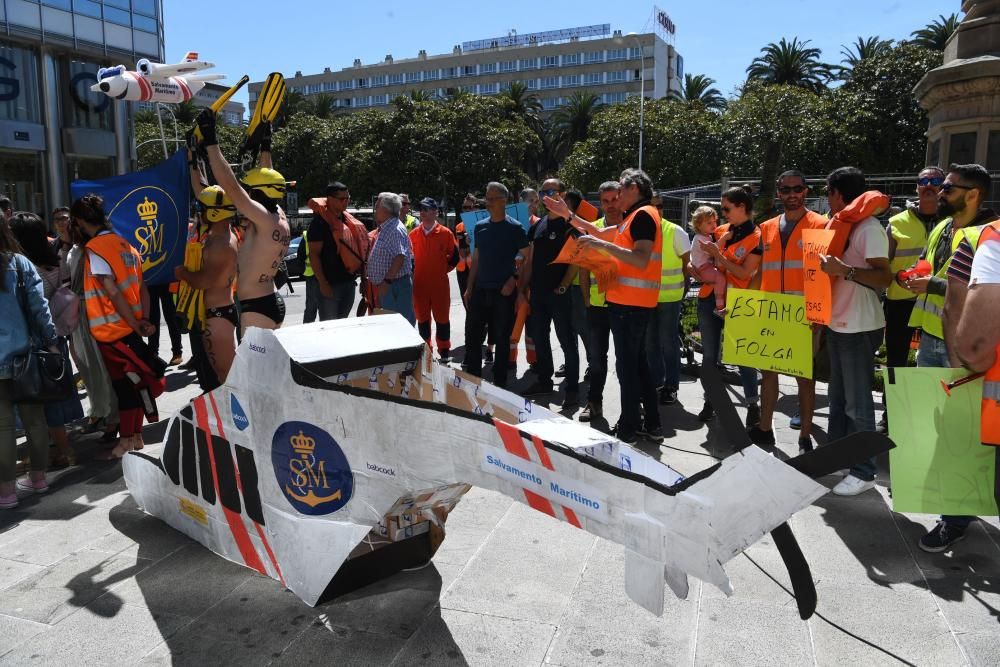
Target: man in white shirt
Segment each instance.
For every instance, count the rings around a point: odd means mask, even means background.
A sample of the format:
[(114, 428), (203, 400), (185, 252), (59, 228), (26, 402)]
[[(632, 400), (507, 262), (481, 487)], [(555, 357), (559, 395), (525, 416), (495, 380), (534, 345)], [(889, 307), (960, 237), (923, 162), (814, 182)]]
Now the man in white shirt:
[[(884, 226), (873, 216), (852, 225), (845, 250), (839, 258), (831, 255), (822, 257), (821, 268), (832, 277), (832, 309), (827, 341), (831, 367), (828, 394), (830, 410), (828, 433), (831, 442), (856, 432), (876, 431), (873, 391), (874, 357), (882, 341), (885, 322), (880, 296), (893, 280), (888, 258), (889, 241)], [(855, 167), (840, 167), (827, 177), (828, 202), (833, 216), (865, 192), (867, 186), (863, 173)], [(875, 486), (876, 462), (872, 459), (853, 466), (848, 475), (832, 490), (835, 494), (845, 496), (857, 495)]]

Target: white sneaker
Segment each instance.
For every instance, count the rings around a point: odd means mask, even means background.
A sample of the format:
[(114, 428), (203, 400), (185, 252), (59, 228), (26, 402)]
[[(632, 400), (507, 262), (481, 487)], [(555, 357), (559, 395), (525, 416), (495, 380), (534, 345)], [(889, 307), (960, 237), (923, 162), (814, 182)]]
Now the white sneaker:
[(852, 475), (848, 475), (832, 489), (833, 494), (841, 496), (855, 496), (860, 494), (875, 487), (876, 484), (874, 480), (866, 481)]

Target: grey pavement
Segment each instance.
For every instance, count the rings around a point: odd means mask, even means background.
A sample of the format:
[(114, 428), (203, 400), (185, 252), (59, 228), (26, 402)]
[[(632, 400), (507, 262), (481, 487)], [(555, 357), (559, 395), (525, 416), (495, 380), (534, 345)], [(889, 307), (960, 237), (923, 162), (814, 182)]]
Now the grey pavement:
[[(76, 437), (83, 465), (54, 475), (50, 494), (24, 499), (18, 508), (0, 513), (0, 665), (232, 664), (481, 665), (843, 665), (1000, 665), (1000, 528), (995, 517), (976, 523), (951, 554), (929, 555), (916, 548), (916, 540), (936, 517), (892, 513), (884, 477), (878, 488), (853, 499), (827, 496), (789, 521), (811, 566), (819, 596), (818, 613), (809, 621), (800, 621), (778, 550), (766, 538), (726, 565), (736, 590), (732, 598), (694, 579), (687, 601), (669, 593), (662, 619), (636, 606), (623, 592), (623, 548), (538, 513), (497, 493), (473, 489), (449, 516), (446, 539), (429, 567), (399, 574), (312, 609), (276, 582), (225, 560), (137, 509), (125, 487), (119, 465), (87, 460), (100, 447), (91, 437)], [(678, 405), (661, 409), (668, 440), (644, 449), (687, 475), (706, 467), (730, 450), (721, 434), (695, 419), (702, 402), (697, 381), (684, 377)], [(785, 382), (775, 424), (780, 450), (794, 456), (797, 434), (787, 426), (795, 410), (794, 383)], [(160, 401), (161, 413), (168, 416), (198, 393), (192, 376), (171, 368), (168, 393)], [(301, 321), (305, 287), (299, 281), (287, 299), (289, 324)], [(465, 313), (457, 299), (452, 308), (454, 342), (460, 347)], [(612, 424), (617, 416), (618, 387), (610, 377), (605, 406)], [(161, 440), (163, 425), (147, 427), (147, 443)], [(820, 396), (818, 426), (826, 425), (825, 396)], [(169, 356), (169, 337), (162, 335), (162, 355)]]

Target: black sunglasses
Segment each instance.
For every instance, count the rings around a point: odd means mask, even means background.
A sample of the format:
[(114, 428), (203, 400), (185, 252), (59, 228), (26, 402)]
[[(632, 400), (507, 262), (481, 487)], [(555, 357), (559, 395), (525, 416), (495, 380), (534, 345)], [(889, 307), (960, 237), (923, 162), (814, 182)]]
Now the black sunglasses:
[(943, 183), (940, 188), (942, 193), (947, 193), (956, 188), (966, 190), (976, 189), (974, 187), (951, 183)]
[(558, 193), (559, 191), (555, 189), (550, 189), (546, 190), (541, 190), (540, 193), (542, 195), (551, 197)]
[(926, 186), (930, 185), (936, 187), (940, 187), (944, 181), (943, 177), (937, 176), (939, 177), (924, 177), (918, 178), (917, 182), (919, 186)]
[(809, 189), (805, 186), (801, 185), (794, 186), (782, 186), (777, 189), (780, 194), (789, 194), (791, 193), (800, 194)]

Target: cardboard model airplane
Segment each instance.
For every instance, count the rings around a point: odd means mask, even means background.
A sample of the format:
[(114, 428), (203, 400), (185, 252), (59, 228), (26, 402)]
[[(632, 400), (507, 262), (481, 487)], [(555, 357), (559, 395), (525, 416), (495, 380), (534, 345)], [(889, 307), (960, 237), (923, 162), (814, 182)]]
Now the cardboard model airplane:
[[(416, 331), (400, 316), (394, 314), (315, 323), (272, 331), (252, 328), (244, 338), (226, 384), (194, 400), (171, 419), (163, 446), (128, 454), (122, 463), (129, 490), (142, 508), (226, 558), (278, 580), (310, 605), (429, 559), (443, 538), (446, 516), (472, 484), (501, 492), (543, 513), (626, 547), (626, 591), (641, 606), (661, 615), (665, 582), (678, 596), (686, 596), (688, 573), (731, 593), (732, 588), (722, 565), (785, 521), (828, 491), (799, 469), (817, 477), (845, 464), (807, 455), (785, 463), (752, 446), (689, 479), (659, 461), (603, 433), (550, 412), (514, 394), (433, 361)], [(813, 583), (789, 530), (776, 543), (793, 545), (785, 563), (798, 562), (800, 580)]]
[(99, 69), (97, 76), (99, 81), (90, 88), (94, 92), (101, 92), (115, 99), (145, 102), (177, 103), (191, 100), (204, 86), (206, 82), (225, 78), (224, 74), (197, 74), (197, 72), (214, 67), (213, 63), (198, 60), (197, 52), (188, 52), (183, 62), (171, 65), (154, 63), (145, 58), (138, 60), (136, 66), (136, 71), (127, 71), (124, 65)]

